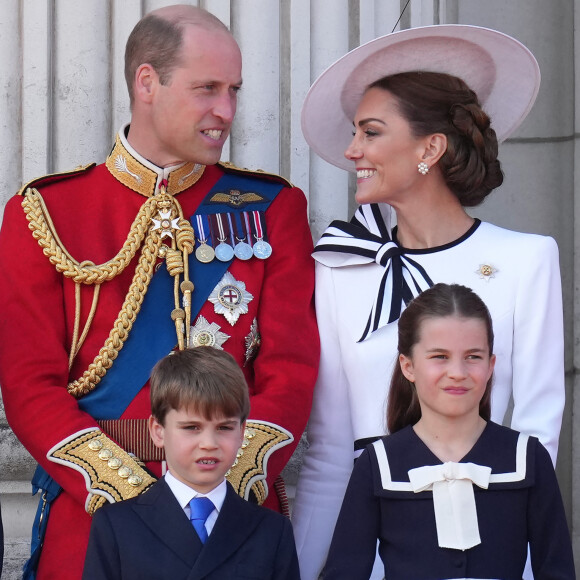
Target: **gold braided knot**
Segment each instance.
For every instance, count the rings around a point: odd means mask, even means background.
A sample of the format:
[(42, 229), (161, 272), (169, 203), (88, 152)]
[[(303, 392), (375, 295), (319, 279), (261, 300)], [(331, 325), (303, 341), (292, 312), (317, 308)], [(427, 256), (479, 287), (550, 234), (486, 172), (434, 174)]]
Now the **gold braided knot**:
[(183, 256), (181, 252), (172, 248), (168, 248), (166, 252), (166, 257), (165, 257), (167, 269), (171, 276), (176, 276), (184, 272), (184, 267)]
[(33, 188), (29, 188), (23, 198), (22, 205), (33, 236), (38, 242), (45, 254), (60, 273), (77, 283), (88, 284), (100, 284), (113, 279), (121, 273), (131, 261), (142, 244), (150, 224), (152, 215), (157, 209), (157, 200), (153, 197), (148, 199), (141, 207), (131, 227), (129, 235), (122, 248), (114, 258), (101, 265), (88, 264), (82, 265), (72, 257), (63, 245), (57, 234), (43, 199), (38, 191)]
[(179, 229), (176, 234), (176, 243), (178, 248), (188, 254), (192, 253), (195, 246), (195, 235), (192, 227), (190, 222), (181, 216), (178, 223)]

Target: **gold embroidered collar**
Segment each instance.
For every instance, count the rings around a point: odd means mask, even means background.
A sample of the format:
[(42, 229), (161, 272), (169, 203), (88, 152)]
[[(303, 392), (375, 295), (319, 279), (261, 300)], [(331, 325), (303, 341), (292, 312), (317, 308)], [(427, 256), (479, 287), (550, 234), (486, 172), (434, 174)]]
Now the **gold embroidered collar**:
[(159, 168), (138, 154), (128, 142), (125, 136), (127, 126), (123, 126), (117, 135), (115, 145), (111, 153), (106, 160), (106, 165), (111, 174), (119, 181), (134, 191), (147, 197), (154, 196), (163, 180), (167, 181), (167, 192), (172, 195), (176, 195), (195, 184), (203, 174), (205, 166), (191, 162), (166, 168)]

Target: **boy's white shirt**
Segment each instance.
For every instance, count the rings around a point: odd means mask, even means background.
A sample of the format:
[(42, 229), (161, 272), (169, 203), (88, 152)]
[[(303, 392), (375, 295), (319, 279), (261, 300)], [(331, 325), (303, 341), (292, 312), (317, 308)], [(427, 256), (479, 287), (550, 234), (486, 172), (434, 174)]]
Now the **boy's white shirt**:
[(195, 497), (206, 497), (211, 500), (215, 507), (214, 511), (209, 515), (205, 523), (206, 529), (209, 537), (212, 531), (225, 499), (227, 490), (227, 485), (225, 479), (207, 494), (202, 494), (178, 480), (172, 475), (170, 471), (167, 471), (164, 477), (167, 484), (179, 503), (188, 519), (190, 514), (189, 502)]

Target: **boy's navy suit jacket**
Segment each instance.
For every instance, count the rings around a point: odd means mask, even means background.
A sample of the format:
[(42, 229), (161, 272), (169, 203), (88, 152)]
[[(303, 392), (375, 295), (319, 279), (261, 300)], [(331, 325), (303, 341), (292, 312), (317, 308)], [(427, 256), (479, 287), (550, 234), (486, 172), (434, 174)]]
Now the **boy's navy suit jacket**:
[(83, 576), (83, 580), (143, 580), (150, 579), (225, 580), (244, 579), (300, 580), (298, 564), (291, 523), (286, 517), (267, 509), (249, 503), (238, 496), (228, 482), (225, 500), (212, 532), (204, 546), (163, 478), (142, 495), (129, 500), (104, 506), (94, 514)]

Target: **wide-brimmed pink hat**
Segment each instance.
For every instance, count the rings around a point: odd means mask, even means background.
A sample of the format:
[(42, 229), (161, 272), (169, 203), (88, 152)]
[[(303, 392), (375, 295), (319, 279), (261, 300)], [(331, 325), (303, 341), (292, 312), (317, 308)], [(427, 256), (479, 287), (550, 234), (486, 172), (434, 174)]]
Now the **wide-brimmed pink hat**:
[(540, 71), (535, 57), (523, 44), (511, 37), (495, 30), (469, 25), (434, 25), (399, 31), (371, 41), (353, 50), (331, 65), (314, 83), (307, 94), (302, 111), (302, 131), (310, 147), (322, 158), (332, 164), (349, 171), (355, 171), (354, 163), (343, 156), (352, 138), (353, 122), (356, 110), (367, 87), (376, 80), (389, 75), (411, 71), (441, 72), (460, 77), (477, 94), (484, 109), (490, 117), (499, 141), (506, 139), (521, 123), (534, 103), (540, 85)]

